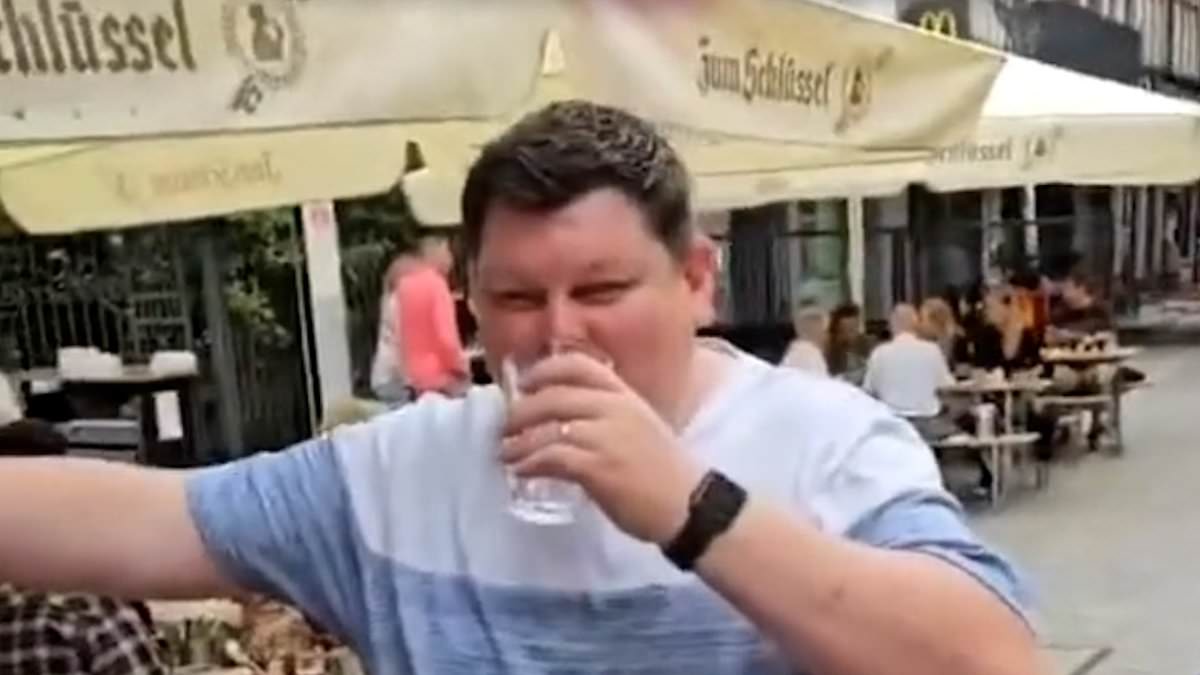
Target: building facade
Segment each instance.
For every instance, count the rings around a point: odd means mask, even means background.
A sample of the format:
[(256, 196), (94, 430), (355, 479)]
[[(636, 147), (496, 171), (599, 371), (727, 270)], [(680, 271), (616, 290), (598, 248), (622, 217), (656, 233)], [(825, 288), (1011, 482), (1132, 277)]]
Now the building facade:
[[(740, 326), (782, 324), (797, 303), (815, 301), (829, 307), (852, 300), (863, 304), (867, 318), (881, 320), (896, 302), (946, 293), (1008, 271), (1031, 269), (1054, 272), (1073, 263), (1092, 275), (1120, 309), (1133, 310), (1145, 296), (1200, 284), (1200, 185), (1091, 187), (1042, 185), (1023, 188), (939, 194), (915, 186), (892, 198), (867, 200), (862, 206), (861, 256), (853, 255), (852, 199), (767, 206), (718, 218), (725, 270), (722, 323)], [(843, 4), (959, 38), (973, 40), (1062, 67), (1183, 98), (1200, 100), (1200, 0), (844, 0)]]

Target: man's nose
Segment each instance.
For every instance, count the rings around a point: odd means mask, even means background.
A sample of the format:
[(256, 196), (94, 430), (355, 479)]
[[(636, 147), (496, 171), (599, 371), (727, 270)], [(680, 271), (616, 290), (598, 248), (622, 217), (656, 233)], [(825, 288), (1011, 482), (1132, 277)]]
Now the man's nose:
[(570, 297), (553, 297), (546, 303), (544, 314), (544, 333), (551, 344), (565, 344), (582, 342), (586, 336), (585, 323), (579, 306)]

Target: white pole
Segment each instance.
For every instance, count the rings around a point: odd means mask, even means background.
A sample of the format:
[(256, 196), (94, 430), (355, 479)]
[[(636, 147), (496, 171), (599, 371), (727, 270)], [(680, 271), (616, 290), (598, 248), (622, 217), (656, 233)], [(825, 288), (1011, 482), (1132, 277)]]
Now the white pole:
[(347, 334), (346, 306), (342, 282), (338, 228), (333, 203), (328, 201), (308, 202), (301, 207), (305, 247), (305, 258), (309, 279), (309, 303), (313, 325), (322, 406), (327, 409), (332, 403), (352, 397), (351, 366)]
[(852, 197), (847, 199), (847, 278), (849, 286), (850, 298), (856, 305), (863, 306), (865, 295), (865, 205), (863, 197)]
[(1128, 234), (1130, 230), (1126, 221), (1126, 189), (1121, 187), (1112, 187), (1110, 199), (1112, 244), (1112, 257), (1110, 269), (1114, 278), (1120, 278), (1124, 267), (1124, 262), (1128, 246)]
[(1147, 245), (1150, 215), (1150, 192), (1148, 188), (1143, 187), (1138, 189), (1137, 210), (1135, 224), (1135, 244), (1134, 279), (1141, 282), (1146, 276), (1147, 271), (1146, 267)]
[(1039, 231), (1036, 223), (1037, 217), (1037, 194), (1035, 185), (1025, 185), (1023, 188), (1022, 217), (1025, 222), (1024, 229), (1024, 249), (1027, 257), (1037, 259), (1039, 255)]

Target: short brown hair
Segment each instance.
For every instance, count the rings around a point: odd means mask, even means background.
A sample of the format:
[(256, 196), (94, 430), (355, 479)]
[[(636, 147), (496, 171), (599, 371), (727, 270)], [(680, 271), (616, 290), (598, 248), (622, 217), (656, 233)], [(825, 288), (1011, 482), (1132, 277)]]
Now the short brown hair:
[(466, 255), (471, 260), (477, 259), (482, 243), (484, 225), (489, 209), (499, 203), (519, 210), (554, 211), (597, 189), (618, 189), (641, 209), (654, 236), (675, 255), (681, 258), (691, 238), (689, 173), (671, 145), (649, 122), (622, 110), (584, 101), (575, 100), (554, 103), (530, 114), (485, 147), (469, 171), (461, 199)]

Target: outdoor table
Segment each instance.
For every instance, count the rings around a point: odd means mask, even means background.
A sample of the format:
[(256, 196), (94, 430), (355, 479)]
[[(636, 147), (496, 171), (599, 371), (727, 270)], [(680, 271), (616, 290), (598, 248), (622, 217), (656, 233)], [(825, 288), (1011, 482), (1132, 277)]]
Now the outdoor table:
[(1039, 394), (1051, 386), (1051, 381), (1042, 379), (1012, 379), (1001, 381), (980, 381), (972, 379), (965, 379), (938, 388), (938, 394), (943, 397), (969, 397), (976, 403), (981, 403), (987, 396), (1001, 396), (1003, 401), (1002, 410), (1002, 430), (1006, 435), (1016, 432), (1013, 410), (1015, 397), (1019, 394)]
[[(984, 461), (993, 475), (989, 493), (989, 501), (992, 506), (998, 505), (1006, 493), (1013, 453), (1022, 448), (1030, 447), (1040, 439), (1039, 433), (1016, 433), (991, 436), (974, 436), (965, 434), (948, 438), (933, 443), (932, 447), (937, 450), (964, 450), (983, 453)], [(1042, 485), (1043, 479), (1039, 468), (1038, 485)]]
[[(68, 398), (106, 401), (119, 405), (134, 397), (138, 397), (140, 405), (139, 420), (142, 460), (146, 464), (165, 466), (186, 466), (196, 460), (195, 441), (195, 421), (192, 415), (193, 388), (199, 374), (193, 372), (173, 372), (161, 373), (153, 371), (147, 366), (123, 366), (121, 372), (105, 376), (62, 376), (57, 369), (49, 368), (19, 371), (15, 374), (19, 382), (56, 384)], [(158, 419), (154, 394), (172, 392), (177, 395), (182, 433), (180, 440), (182, 456), (171, 456), (159, 439)]]
[(1050, 365), (1064, 365), (1079, 368), (1086, 368), (1099, 365), (1121, 363), (1139, 354), (1140, 349), (1126, 347), (1096, 351), (1088, 351), (1050, 348), (1042, 350), (1041, 355), (1043, 362)]
[[(1114, 450), (1117, 455), (1123, 454), (1124, 450), (1121, 397), (1124, 392), (1119, 378), (1115, 373), (1108, 384), (1108, 391), (1097, 395), (1063, 395), (1038, 399), (1041, 403), (1059, 407), (1078, 407), (1082, 408), (1106, 406), (1112, 411), (1112, 430), (1114, 437)], [(1094, 351), (1087, 351), (1049, 348), (1042, 351), (1042, 360), (1049, 365), (1060, 365), (1079, 370), (1085, 370), (1096, 366), (1119, 364), (1137, 355), (1141, 350), (1126, 347)]]

